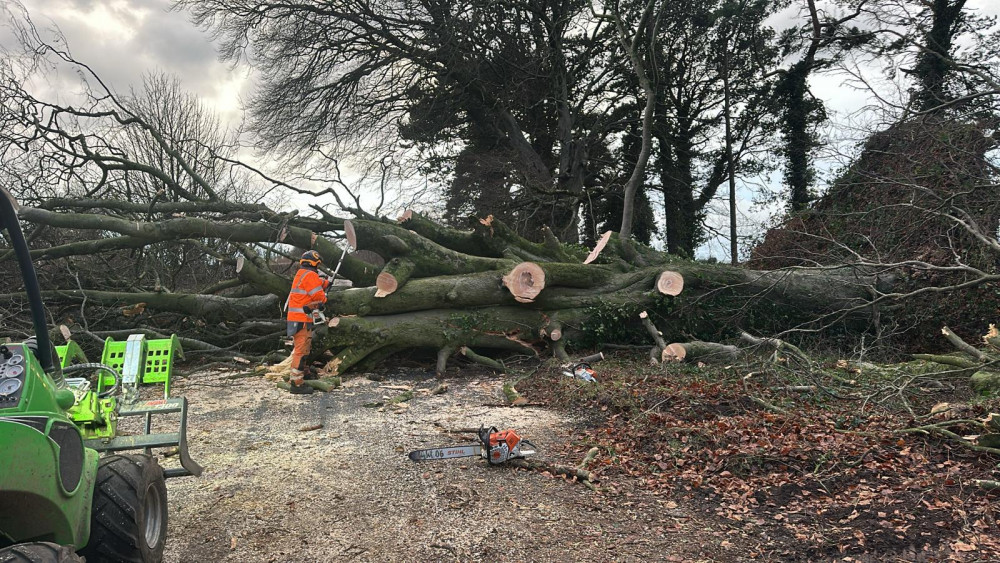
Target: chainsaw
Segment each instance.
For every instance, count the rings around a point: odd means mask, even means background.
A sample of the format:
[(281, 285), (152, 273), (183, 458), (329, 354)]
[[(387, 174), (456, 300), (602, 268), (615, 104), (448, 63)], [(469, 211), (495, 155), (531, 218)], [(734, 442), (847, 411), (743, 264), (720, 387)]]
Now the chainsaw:
[(537, 453), (534, 444), (523, 438), (512, 429), (498, 431), (496, 427), (481, 427), (478, 432), (480, 443), (478, 444), (416, 450), (409, 453), (409, 458), (414, 461), (418, 461), (480, 456), (486, 458), (490, 465), (498, 465), (512, 459), (517, 459)]

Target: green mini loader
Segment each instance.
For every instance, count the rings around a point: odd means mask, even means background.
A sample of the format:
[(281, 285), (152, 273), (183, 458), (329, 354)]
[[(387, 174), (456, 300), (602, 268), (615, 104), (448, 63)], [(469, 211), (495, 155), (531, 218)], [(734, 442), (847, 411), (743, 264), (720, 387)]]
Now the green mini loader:
[[(7, 191), (0, 187), (0, 232), (6, 230), (21, 272), (30, 307), (35, 337), (24, 342), (0, 345), (0, 562), (70, 563), (79, 561), (154, 563), (162, 560), (167, 528), (166, 477), (201, 474), (202, 468), (189, 457), (186, 441), (187, 401), (169, 396), (170, 372), (174, 357), (183, 354), (176, 338), (147, 341), (143, 335), (132, 335), (126, 342), (106, 341), (101, 363), (90, 363), (74, 341), (54, 349), (50, 341), (38, 282), (16, 214), (16, 203)], [(179, 413), (180, 425), (178, 432), (157, 434), (151, 431), (154, 414)], [(181, 467), (162, 469), (151, 449), (174, 447)], [(119, 418), (144, 416), (143, 434), (118, 435)], [(139, 385), (143, 383), (163, 384), (164, 397), (142, 400)]]

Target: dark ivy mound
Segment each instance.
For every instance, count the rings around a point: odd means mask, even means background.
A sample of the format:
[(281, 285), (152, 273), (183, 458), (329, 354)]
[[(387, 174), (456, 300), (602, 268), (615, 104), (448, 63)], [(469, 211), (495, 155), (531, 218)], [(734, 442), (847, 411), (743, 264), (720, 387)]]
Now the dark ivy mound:
[[(760, 269), (865, 262), (883, 264), (915, 261), (935, 267), (967, 266), (960, 270), (940, 271), (913, 263), (891, 273), (904, 283), (895, 291), (911, 291), (922, 287), (953, 285), (978, 277), (976, 270), (995, 275), (1000, 257), (962, 223), (995, 240), (1000, 219), (1000, 191), (988, 154), (998, 146), (985, 125), (927, 117), (896, 124), (868, 138), (859, 157), (808, 210), (789, 218), (783, 225), (771, 230), (753, 252), (749, 267)], [(1000, 285), (989, 283), (945, 294), (930, 293), (906, 304), (904, 311), (893, 315), (891, 330), (906, 334), (896, 345), (922, 347), (937, 340), (937, 330), (944, 324), (973, 339), (997, 320)]]

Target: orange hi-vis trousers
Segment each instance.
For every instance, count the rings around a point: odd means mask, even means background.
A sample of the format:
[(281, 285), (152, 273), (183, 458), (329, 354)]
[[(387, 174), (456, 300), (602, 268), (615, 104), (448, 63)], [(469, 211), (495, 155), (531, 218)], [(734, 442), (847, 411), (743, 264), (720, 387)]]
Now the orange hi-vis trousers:
[(303, 323), (302, 328), (293, 335), (293, 350), (291, 356), (291, 365), (292, 373), (301, 375), (304, 360), (311, 353), (312, 329), (312, 323)]

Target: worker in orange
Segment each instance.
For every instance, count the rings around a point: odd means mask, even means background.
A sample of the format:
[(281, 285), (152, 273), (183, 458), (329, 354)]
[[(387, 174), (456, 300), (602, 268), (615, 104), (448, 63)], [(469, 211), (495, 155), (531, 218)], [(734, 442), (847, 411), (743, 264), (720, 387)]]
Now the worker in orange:
[(314, 310), (322, 310), (324, 304), (327, 300), (326, 292), (331, 282), (319, 275), (318, 268), (322, 261), (318, 251), (310, 250), (302, 254), (300, 261), (300, 267), (293, 281), (287, 304), (287, 335), (293, 338), (294, 347), (291, 357), (290, 392), (294, 394), (308, 394), (313, 392), (313, 388), (303, 382), (310, 369), (306, 362), (311, 350), (313, 322), (312, 314)]

